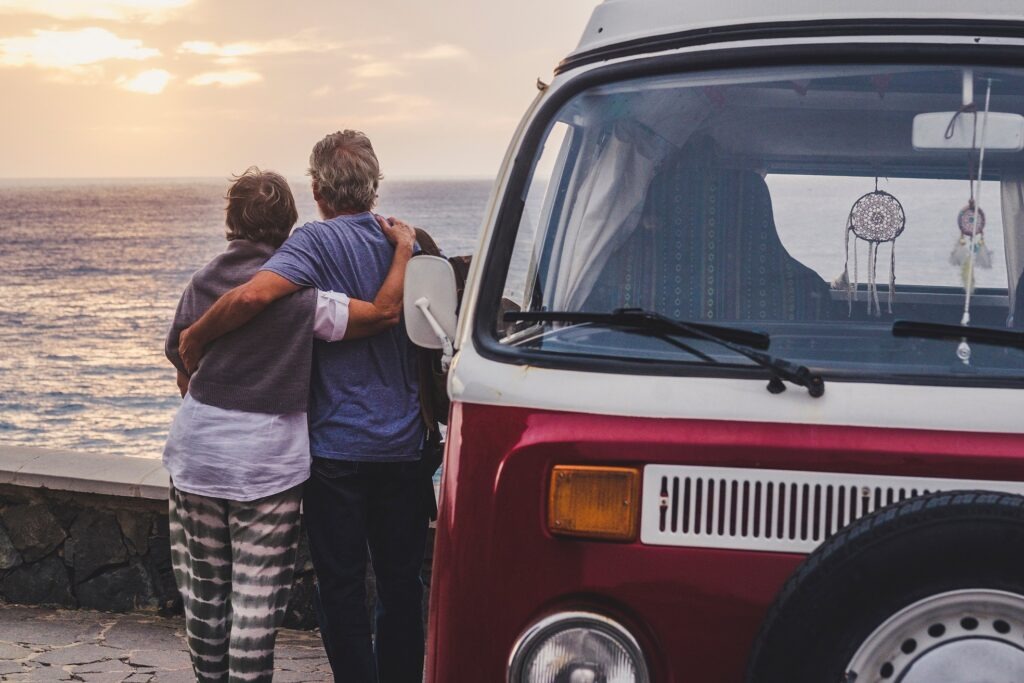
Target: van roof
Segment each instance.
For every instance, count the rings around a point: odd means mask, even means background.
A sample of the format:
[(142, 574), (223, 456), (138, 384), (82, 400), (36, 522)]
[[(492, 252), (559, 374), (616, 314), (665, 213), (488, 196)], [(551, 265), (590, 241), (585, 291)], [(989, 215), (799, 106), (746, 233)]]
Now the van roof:
[(604, 0), (594, 11), (579, 44), (570, 57), (621, 43), (692, 31), (763, 24), (793, 24), (813, 22), (872, 20), (935, 20), (962, 21), (974, 24), (983, 21), (1016, 22), (1024, 26), (1024, 4), (1019, 0), (871, 0), (730, 0)]

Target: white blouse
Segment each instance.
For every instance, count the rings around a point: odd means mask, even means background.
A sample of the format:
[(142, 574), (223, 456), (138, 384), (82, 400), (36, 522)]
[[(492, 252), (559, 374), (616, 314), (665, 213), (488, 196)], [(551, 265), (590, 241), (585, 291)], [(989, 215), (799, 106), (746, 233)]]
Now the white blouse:
[[(228, 410), (201, 403), (187, 393), (171, 425), (162, 460), (175, 488), (188, 493), (238, 501), (250, 501), (279, 493), (304, 482), (310, 474), (310, 454), (306, 412), (270, 414)], [(344, 338), (349, 318), (349, 297), (340, 293), (318, 291), (314, 319), (314, 337), (332, 343)]]

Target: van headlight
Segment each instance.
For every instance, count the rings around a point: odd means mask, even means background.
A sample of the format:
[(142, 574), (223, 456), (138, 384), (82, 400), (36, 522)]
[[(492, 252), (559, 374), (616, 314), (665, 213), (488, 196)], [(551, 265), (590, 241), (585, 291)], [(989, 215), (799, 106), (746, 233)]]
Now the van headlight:
[(509, 669), (509, 683), (650, 683), (643, 655), (635, 639), (623, 626), (601, 615), (582, 612), (568, 612), (553, 615), (535, 624), (523, 633), (512, 652)]

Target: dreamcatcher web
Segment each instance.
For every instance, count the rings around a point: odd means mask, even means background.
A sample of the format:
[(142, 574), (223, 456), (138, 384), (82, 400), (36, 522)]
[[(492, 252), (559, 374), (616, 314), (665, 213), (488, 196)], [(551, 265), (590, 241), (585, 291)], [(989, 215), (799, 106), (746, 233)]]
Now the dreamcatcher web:
[[(890, 242), (890, 268), (887, 309), (892, 314), (892, 304), (895, 291), (895, 241), (905, 229), (906, 219), (902, 205), (896, 197), (877, 188), (877, 178), (875, 190), (862, 196), (855, 201), (850, 211), (845, 232), (846, 246), (846, 264), (841, 280), (846, 283), (850, 314), (858, 284), (857, 239), (868, 243), (868, 273), (867, 278), (868, 314), (881, 315), (877, 286), (877, 271), (878, 249), (881, 244)], [(851, 233), (854, 237), (853, 251), (854, 271), (853, 278), (849, 278), (850, 242)]]

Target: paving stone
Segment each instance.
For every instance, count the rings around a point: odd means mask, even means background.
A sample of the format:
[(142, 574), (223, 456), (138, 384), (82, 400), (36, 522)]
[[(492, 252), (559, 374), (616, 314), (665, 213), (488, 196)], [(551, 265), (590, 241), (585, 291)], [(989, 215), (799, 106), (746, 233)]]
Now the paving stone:
[(76, 671), (74, 675), (76, 679), (90, 683), (122, 683), (126, 677), (130, 675), (130, 671), (108, 672), (78, 672)]
[[(100, 683), (126, 682), (169, 683), (190, 683), (194, 680), (189, 655), (183, 637), (183, 623), (180, 618), (168, 619), (148, 614), (107, 614), (83, 610), (66, 610), (0, 605), (0, 681), (33, 681), (38, 683), (73, 680)], [(281, 630), (278, 641), (275, 682), (294, 683), (301, 681), (319, 682), (331, 680), (329, 665), (316, 633)], [(30, 643), (28, 647), (14, 643)]]
[(10, 643), (0, 642), (0, 661), (7, 661), (27, 658), (37, 654), (37, 651), (27, 647)]
[(175, 671), (161, 671), (154, 675), (154, 683), (194, 683), (196, 679), (191, 668), (187, 670)]
[[(61, 646), (97, 639), (104, 629), (96, 613), (84, 613), (80, 615), (74, 612), (65, 612), (35, 608), (31, 610), (16, 610), (12, 612), (10, 608), (5, 607), (0, 610), (0, 641), (37, 645)], [(58, 618), (38, 618), (47, 615)]]
[(14, 505), (0, 512), (0, 516), (14, 545), (21, 553), (25, 562), (32, 562), (47, 555), (65, 540), (66, 535), (59, 522), (50, 511), (48, 506), (40, 504)]
[(24, 674), (11, 674), (10, 680), (28, 680), (40, 683), (52, 683), (58, 681), (66, 681), (73, 680), (73, 676), (71, 673), (58, 668), (40, 666), (32, 670), (28, 673), (26, 678), (21, 678)]
[(156, 680), (153, 673), (146, 673), (136, 672), (124, 679), (125, 683), (154, 683)]
[(151, 667), (162, 670), (180, 670), (184, 669), (191, 670), (191, 661), (189, 655), (184, 650), (150, 650), (138, 650), (130, 652), (128, 660), (129, 664), (133, 666)]
[(166, 626), (130, 620), (116, 622), (104, 635), (103, 643), (107, 646), (124, 650), (142, 650), (146, 649), (177, 650), (185, 647), (184, 640), (176, 635), (174, 630)]
[(91, 644), (79, 644), (66, 647), (57, 648), (36, 657), (32, 661), (58, 667), (75, 664), (87, 664), (115, 660), (121, 655), (120, 651), (112, 648)]
[(121, 677), (117, 680), (123, 679), (135, 671), (130, 666), (119, 660), (110, 660), (82, 665), (63, 667), (78, 676), (89, 675), (116, 675)]
[(277, 683), (318, 683), (324, 680), (321, 676), (314, 673), (304, 672), (282, 671), (276, 671), (273, 680)]
[(0, 660), (0, 676), (15, 673), (23, 672), (27, 670), (25, 665), (16, 661), (6, 660)]

